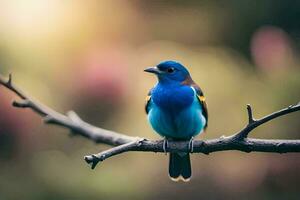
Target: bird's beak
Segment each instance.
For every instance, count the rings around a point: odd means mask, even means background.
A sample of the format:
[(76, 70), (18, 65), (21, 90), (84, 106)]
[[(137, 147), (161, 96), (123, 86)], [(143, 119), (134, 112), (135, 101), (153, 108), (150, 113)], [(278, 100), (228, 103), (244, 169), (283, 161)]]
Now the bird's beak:
[(150, 68), (147, 68), (143, 71), (150, 73), (159, 74), (162, 72), (156, 67), (148, 67)]

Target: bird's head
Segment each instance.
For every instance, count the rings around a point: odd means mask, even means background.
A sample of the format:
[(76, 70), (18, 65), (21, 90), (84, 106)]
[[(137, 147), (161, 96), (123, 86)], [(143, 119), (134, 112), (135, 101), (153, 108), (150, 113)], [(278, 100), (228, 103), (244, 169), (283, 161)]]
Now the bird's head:
[(159, 80), (159, 82), (168, 82), (166, 83), (175, 82), (180, 82), (180, 83), (185, 80), (189, 75), (189, 73), (187, 69), (181, 64), (177, 62), (173, 61), (165, 61), (163, 62), (162, 62), (155, 67), (150, 67), (144, 70), (146, 72), (156, 74)]

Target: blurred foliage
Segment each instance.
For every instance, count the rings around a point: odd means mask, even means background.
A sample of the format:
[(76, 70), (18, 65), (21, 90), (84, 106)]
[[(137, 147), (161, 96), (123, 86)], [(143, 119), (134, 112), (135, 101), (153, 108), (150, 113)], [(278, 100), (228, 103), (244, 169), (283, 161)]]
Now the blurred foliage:
[[(178, 60), (189, 68), (194, 79), (203, 89), (207, 98), (209, 113), (209, 127), (207, 132), (198, 138), (203, 139), (213, 138), (231, 134), (245, 125), (247, 119), (245, 104), (250, 103), (254, 108), (255, 117), (260, 117), (278, 109), (300, 101), (299, 33), (300, 7), (299, 1), (276, 1), (266, 0), (256, 1), (220, 0), (182, 1), (113, 1), (1, 0), (0, 5), (0, 66), (1, 74), (13, 73), (15, 83), (40, 101), (61, 112), (73, 109), (87, 121), (105, 128), (142, 137), (159, 138), (148, 125), (144, 111), (144, 99), (148, 91), (156, 82), (155, 78), (144, 74), (142, 70), (163, 60)], [(298, 199), (300, 179), (300, 154), (279, 155), (258, 153), (222, 152), (208, 155), (192, 154), (194, 176), (191, 182), (186, 184), (171, 182), (167, 176), (167, 156), (162, 154), (140, 153), (130, 153), (111, 158), (92, 171), (83, 160), (84, 155), (104, 150), (106, 146), (96, 145), (80, 137), (68, 138), (68, 131), (57, 127), (44, 126), (38, 117), (30, 111), (11, 108), (10, 103), (14, 96), (0, 87), (0, 199), (187, 199)], [(261, 138), (278, 138), (295, 139), (300, 137), (299, 113), (295, 113), (259, 128), (251, 136)]]

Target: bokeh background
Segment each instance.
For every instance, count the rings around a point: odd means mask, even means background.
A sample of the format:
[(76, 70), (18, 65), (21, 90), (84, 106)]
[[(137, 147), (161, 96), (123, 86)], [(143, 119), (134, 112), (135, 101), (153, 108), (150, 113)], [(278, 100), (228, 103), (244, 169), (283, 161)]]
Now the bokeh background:
[[(255, 116), (259, 117), (300, 101), (300, 61), (299, 57), (300, 31), (300, 1), (244, 0), (155, 1), (121, 0), (108, 1), (14, 0), (0, 0), (0, 74), (13, 73), (15, 83), (38, 100), (61, 112), (73, 109), (85, 120), (95, 125), (136, 136), (159, 139), (148, 124), (144, 110), (144, 100), (148, 91), (156, 82), (156, 78), (144, 73), (143, 69), (169, 59), (180, 61), (189, 68), (194, 79), (203, 89), (207, 98), (209, 113), (209, 129), (197, 139), (208, 139), (233, 134), (247, 123), (246, 104), (250, 103), (254, 109)], [(92, 171), (82, 158), (86, 155), (109, 148), (104, 145), (97, 145), (81, 137), (68, 137), (68, 130), (43, 124), (38, 116), (27, 110), (18, 110), (11, 107), (11, 101), (16, 97), (1, 86), (0, 91), (0, 199), (166, 199), (300, 199), (300, 154), (281, 154), (226, 152), (213, 153), (209, 155), (192, 154), (193, 178), (190, 183), (172, 183), (167, 176), (168, 157), (162, 154), (132, 152), (111, 158)], [(295, 139), (300, 137), (300, 112), (273, 121), (255, 130), (250, 136), (260, 138), (276, 138)]]

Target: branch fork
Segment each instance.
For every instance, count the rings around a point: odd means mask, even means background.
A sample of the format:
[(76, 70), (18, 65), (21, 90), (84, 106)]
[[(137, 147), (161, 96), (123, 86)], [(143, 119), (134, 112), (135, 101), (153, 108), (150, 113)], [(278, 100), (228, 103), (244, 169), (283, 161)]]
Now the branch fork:
[[(0, 84), (20, 97), (22, 101), (13, 101), (12, 106), (19, 108), (28, 108), (35, 112), (43, 118), (45, 123), (64, 127), (70, 130), (73, 135), (79, 135), (95, 142), (96, 143), (106, 144), (114, 147), (105, 151), (95, 154), (85, 156), (84, 159), (91, 167), (93, 170), (97, 165), (97, 164), (113, 156), (131, 151), (164, 152), (163, 145), (163, 140), (154, 141), (142, 138), (127, 136), (127, 135), (96, 127), (82, 120), (74, 111), (70, 111), (66, 114), (62, 114), (32, 99), (21, 90), (16, 87), (13, 83), (11, 73), (7, 79), (0, 75)], [(249, 153), (254, 151), (259, 152), (287, 153), (290, 152), (300, 152), (300, 140), (277, 140), (248, 138), (249, 133), (259, 126), (264, 124), (274, 119), (300, 110), (300, 101), (298, 104), (288, 106), (288, 107), (258, 119), (254, 119), (252, 108), (249, 104), (247, 105), (248, 123), (245, 127), (236, 133), (230, 136), (221, 136), (220, 138), (207, 140), (193, 140), (193, 153), (199, 153), (208, 154), (213, 152), (222, 151), (235, 150)], [(167, 152), (189, 152), (189, 141), (168, 141), (168, 145)]]

